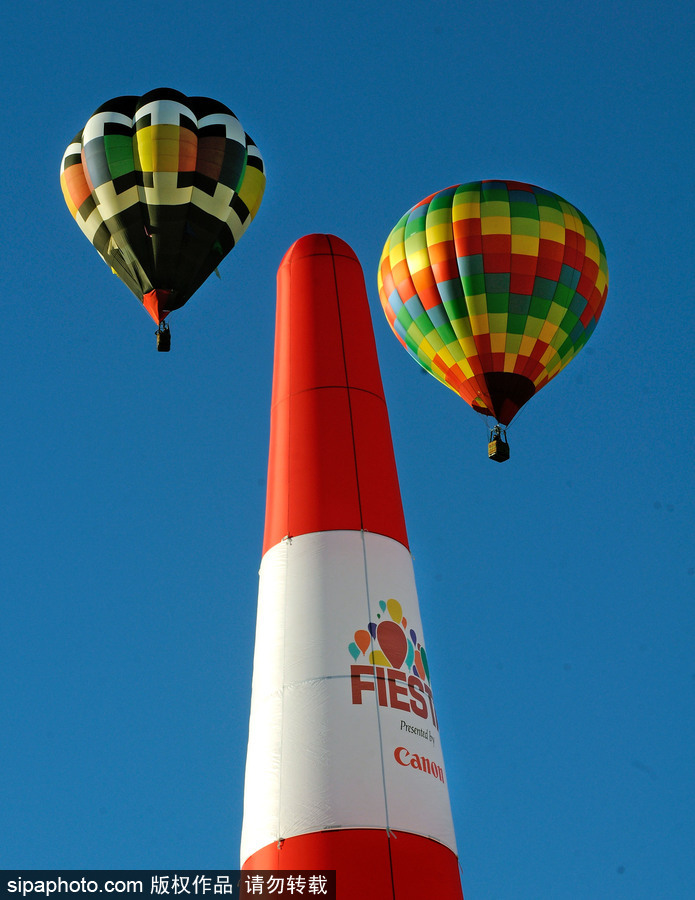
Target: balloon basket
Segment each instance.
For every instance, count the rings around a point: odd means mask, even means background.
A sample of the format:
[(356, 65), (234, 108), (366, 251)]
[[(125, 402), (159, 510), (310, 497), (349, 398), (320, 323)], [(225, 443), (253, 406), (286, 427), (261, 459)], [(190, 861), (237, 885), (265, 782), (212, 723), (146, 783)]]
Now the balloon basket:
[(170, 351), (171, 341), (171, 335), (169, 327), (165, 323), (161, 323), (156, 333), (157, 345), (157, 350), (160, 352), (166, 352)]
[(499, 462), (503, 462), (509, 459), (510, 454), (509, 445), (506, 439), (506, 432), (503, 432), (500, 426), (495, 426), (490, 435), (490, 439), (488, 445), (488, 455), (489, 459)]

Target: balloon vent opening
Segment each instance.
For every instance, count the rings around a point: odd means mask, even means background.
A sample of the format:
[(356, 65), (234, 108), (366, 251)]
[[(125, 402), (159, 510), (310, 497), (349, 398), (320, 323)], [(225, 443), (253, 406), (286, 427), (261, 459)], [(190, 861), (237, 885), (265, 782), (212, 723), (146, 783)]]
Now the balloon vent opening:
[(143, 295), (143, 305), (157, 325), (161, 324), (171, 310), (168, 303), (173, 291), (161, 289), (155, 289), (148, 292)]
[(490, 412), (498, 422), (505, 426), (509, 425), (511, 421), (519, 410), (535, 393), (536, 389), (534, 383), (527, 377), (516, 373), (504, 372), (486, 372), (483, 377), (490, 400)]

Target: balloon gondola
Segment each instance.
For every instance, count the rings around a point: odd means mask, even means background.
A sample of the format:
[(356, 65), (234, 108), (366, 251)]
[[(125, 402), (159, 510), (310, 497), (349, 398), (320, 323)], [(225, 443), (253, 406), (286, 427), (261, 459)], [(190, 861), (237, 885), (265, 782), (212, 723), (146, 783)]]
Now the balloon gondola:
[(509, 446), (506, 436), (506, 430), (498, 424), (491, 429), (489, 436), (488, 449), (488, 455), (489, 459), (499, 462), (503, 462), (508, 460), (510, 455)]
[[(608, 272), (603, 242), (582, 212), (556, 194), (520, 181), (479, 181), (456, 185), (428, 196), (401, 217), (386, 240), (379, 266), (378, 285), (381, 304), (393, 332), (408, 352), (423, 368), (463, 398), (477, 412), (490, 417), (506, 429), (523, 405), (551, 380), (572, 360), (590, 337), (604, 308), (608, 285)], [(490, 434), (489, 444), (496, 444), (489, 458), (503, 462), (509, 454), (505, 433)]]
[(65, 201), (76, 222), (110, 268), (138, 298), (158, 326), (158, 350), (169, 349), (170, 334), (160, 326), (169, 313), (182, 307), (237, 243), (259, 209), (265, 186), (264, 163), (256, 146), (229, 108), (218, 101), (202, 97), (190, 97), (169, 88), (160, 88), (140, 96), (118, 96), (99, 107), (68, 146), (62, 160), (60, 178)]
[(157, 352), (169, 352), (171, 345), (171, 335), (169, 325), (165, 322), (161, 322), (156, 332), (157, 348)]

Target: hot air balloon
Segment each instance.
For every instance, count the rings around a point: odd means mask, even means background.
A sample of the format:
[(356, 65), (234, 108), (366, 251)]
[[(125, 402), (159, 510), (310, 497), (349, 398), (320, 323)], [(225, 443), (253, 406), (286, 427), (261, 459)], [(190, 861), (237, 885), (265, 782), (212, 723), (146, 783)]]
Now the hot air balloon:
[(241, 237), (259, 209), (265, 185), (264, 165), (259, 150), (231, 111), (223, 103), (203, 97), (188, 97), (172, 89), (161, 88), (142, 95), (116, 97), (99, 107), (66, 149), (61, 166), (60, 178), (65, 201), (75, 220), (108, 265), (141, 301), (158, 326), (158, 350), (169, 350), (170, 333), (163, 319), (172, 311), (184, 305)]
[(582, 212), (553, 192), (525, 183), (513, 181), (476, 181), (450, 187), (427, 197), (403, 215), (391, 232), (384, 247), (378, 273), (379, 294), (386, 317), (397, 338), (422, 367), (462, 397), (474, 410), (497, 420), (489, 439), (489, 457), (501, 462), (509, 456), (505, 430), (521, 407), (571, 361), (592, 333), (601, 314), (607, 294), (608, 272), (604, 247), (597, 233)]

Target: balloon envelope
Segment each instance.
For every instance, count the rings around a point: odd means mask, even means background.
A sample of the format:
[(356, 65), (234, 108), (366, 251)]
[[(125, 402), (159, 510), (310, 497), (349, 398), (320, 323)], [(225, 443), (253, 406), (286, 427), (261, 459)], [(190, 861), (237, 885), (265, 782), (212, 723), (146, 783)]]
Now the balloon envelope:
[(169, 312), (182, 306), (232, 249), (258, 211), (265, 185), (265, 171), (259, 151), (232, 112), (224, 104), (204, 97), (188, 97), (172, 89), (160, 88), (141, 96), (120, 96), (100, 106), (66, 149), (61, 166), (61, 184), (66, 203), (75, 220), (103, 258), (143, 304), (158, 324)]
[(403, 346), (426, 370), (457, 393), (476, 410), (507, 426), (523, 404), (566, 366), (590, 337), (602, 312), (608, 288), (608, 271), (603, 243), (583, 213), (555, 193), (518, 181), (477, 181), (450, 187), (426, 198), (401, 217), (386, 241), (378, 271), (379, 296), (389, 324)]

